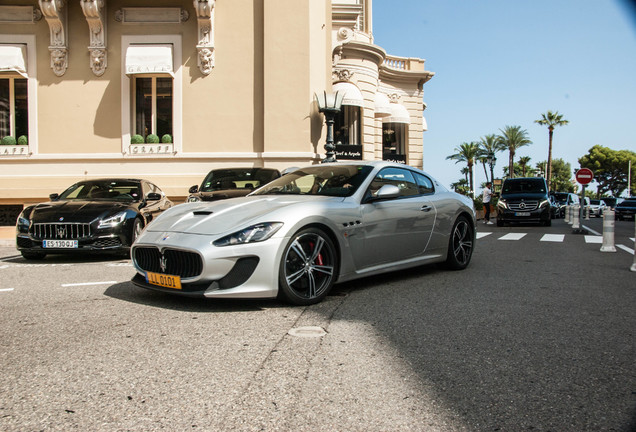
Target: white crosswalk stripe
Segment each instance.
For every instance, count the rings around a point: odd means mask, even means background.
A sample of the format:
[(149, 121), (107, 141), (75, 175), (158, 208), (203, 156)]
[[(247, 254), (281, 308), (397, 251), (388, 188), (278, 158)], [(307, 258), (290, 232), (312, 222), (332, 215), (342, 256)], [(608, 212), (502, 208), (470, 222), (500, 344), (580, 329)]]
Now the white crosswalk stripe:
[(514, 241), (519, 240), (526, 236), (527, 233), (509, 233), (499, 238), (497, 240)]
[(592, 236), (586, 235), (585, 237), (585, 241), (586, 243), (597, 244), (602, 244), (602, 237), (600, 236)]
[(566, 235), (562, 234), (545, 234), (540, 240), (540, 241), (545, 242), (563, 242)]

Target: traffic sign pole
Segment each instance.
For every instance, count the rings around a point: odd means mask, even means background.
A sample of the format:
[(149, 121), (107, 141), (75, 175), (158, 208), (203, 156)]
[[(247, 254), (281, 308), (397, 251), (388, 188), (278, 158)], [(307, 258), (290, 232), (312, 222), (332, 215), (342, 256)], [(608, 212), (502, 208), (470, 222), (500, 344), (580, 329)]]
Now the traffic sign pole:
[[(585, 193), (587, 185), (594, 179), (594, 174), (590, 169), (586, 168), (581, 168), (575, 172), (575, 177), (578, 183), (582, 185), (582, 193), (580, 201), (579, 212), (579, 220), (583, 220), (583, 216), (585, 205)], [(573, 231), (576, 234), (587, 234), (587, 230), (581, 227), (582, 228), (578, 228)]]

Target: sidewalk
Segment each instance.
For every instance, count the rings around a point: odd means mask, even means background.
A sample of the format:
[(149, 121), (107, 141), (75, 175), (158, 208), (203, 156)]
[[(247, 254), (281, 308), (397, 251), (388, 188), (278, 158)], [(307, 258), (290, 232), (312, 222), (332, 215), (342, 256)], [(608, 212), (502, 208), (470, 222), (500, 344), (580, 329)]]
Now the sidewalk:
[(15, 239), (16, 235), (15, 234), (16, 230), (15, 226), (0, 226), (0, 247), (15, 247)]

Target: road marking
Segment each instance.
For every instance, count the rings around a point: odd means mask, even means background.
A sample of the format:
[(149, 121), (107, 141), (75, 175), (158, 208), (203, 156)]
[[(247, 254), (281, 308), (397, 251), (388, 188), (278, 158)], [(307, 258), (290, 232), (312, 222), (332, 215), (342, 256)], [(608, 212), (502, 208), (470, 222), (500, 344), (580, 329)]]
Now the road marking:
[(525, 236), (526, 236), (526, 233), (509, 233), (499, 238), (498, 240), (513, 240), (511, 241), (519, 240)]
[(632, 249), (626, 246), (621, 244), (617, 244), (616, 247), (620, 248), (629, 253), (633, 255), (635, 254), (635, 253), (634, 249)]
[(602, 240), (603, 240), (601, 236), (596, 236), (585, 235), (585, 242), (589, 244), (602, 244)]
[(7, 288), (3, 289), (0, 289), (0, 292), (9, 292), (14, 290), (14, 288)]
[(565, 235), (561, 234), (545, 234), (540, 240), (540, 241), (545, 242), (563, 242), (564, 240)]
[(95, 285), (102, 285), (113, 284), (118, 283), (115, 281), (105, 281), (101, 282), (93, 282), (79, 283), (63, 284), (60, 286), (65, 287), (88, 286)]
[(597, 236), (601, 236), (602, 234), (597, 232), (594, 230), (584, 225), (582, 227), (593, 234)]
[(492, 234), (492, 232), (478, 232), (476, 236), (477, 239), (479, 239), (487, 236)]

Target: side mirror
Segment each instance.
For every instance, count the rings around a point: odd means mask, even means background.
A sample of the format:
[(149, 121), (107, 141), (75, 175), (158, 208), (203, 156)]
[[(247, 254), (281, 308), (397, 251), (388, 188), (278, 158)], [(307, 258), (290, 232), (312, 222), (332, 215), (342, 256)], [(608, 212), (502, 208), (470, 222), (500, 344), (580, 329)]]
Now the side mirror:
[(366, 199), (365, 202), (371, 202), (396, 198), (400, 196), (400, 189), (394, 185), (388, 184), (383, 186), (371, 196)]
[(197, 193), (198, 191), (198, 185), (193, 185), (195, 186), (191, 186), (189, 190), (189, 193), (194, 194), (192, 193)]
[(53, 193), (49, 195), (50, 200), (53, 201), (57, 200), (59, 198), (59, 194), (57, 193)]
[(146, 198), (147, 201), (158, 201), (162, 199), (162, 196), (158, 193), (149, 193)]

